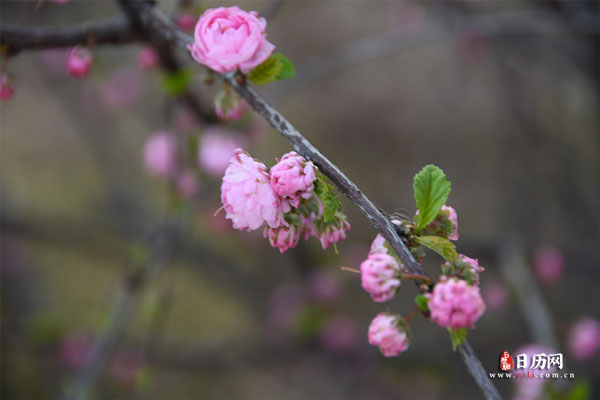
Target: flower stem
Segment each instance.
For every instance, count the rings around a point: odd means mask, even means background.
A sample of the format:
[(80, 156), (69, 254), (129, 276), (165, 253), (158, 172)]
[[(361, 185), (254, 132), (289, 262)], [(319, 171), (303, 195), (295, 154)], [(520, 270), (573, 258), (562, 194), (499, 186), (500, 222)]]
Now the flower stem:
[(430, 284), (432, 283), (432, 280), (429, 278), (423, 275), (417, 274), (402, 274), (401, 277), (402, 280), (406, 280), (413, 279), (420, 280), (425, 283)]
[(358, 273), (360, 274), (361, 273), (360, 270), (358, 270), (356, 269), (343, 266), (342, 265), (341, 270), (349, 272)]
[(421, 309), (417, 306), (415, 306), (415, 308), (411, 311), (409, 315), (407, 315), (404, 319), (406, 323), (410, 323), (409, 322), (415, 315), (417, 315), (420, 310)]

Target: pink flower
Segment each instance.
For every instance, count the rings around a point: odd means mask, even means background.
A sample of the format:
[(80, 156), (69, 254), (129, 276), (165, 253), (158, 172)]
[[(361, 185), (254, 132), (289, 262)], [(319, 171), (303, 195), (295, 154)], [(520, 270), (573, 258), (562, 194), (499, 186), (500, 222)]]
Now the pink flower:
[(87, 76), (91, 68), (93, 59), (92, 53), (86, 48), (78, 47), (74, 47), (70, 52), (67, 61), (67, 70), (70, 76), (79, 78)]
[(448, 327), (454, 329), (473, 328), (475, 323), (486, 309), (485, 305), (481, 297), (479, 287), (470, 285), (464, 280), (442, 276), (439, 281), (435, 286), (433, 292), (427, 295), (429, 299), (428, 305), (431, 312), (431, 320), (443, 327)]
[(240, 230), (256, 230), (265, 223), (273, 229), (286, 224), (282, 215), (290, 210), (288, 203), (282, 203), (279, 197), (270, 186), (270, 178), (265, 165), (255, 160), (241, 149), (236, 149), (225, 172), (221, 188), (221, 198), (226, 214), (226, 218), (231, 220), (234, 228)]
[(256, 12), (247, 12), (235, 7), (220, 7), (215, 9), (209, 9), (204, 12), (196, 24), (194, 35), (194, 43), (187, 46), (196, 61), (207, 66), (216, 71), (222, 73), (233, 71), (238, 68), (244, 73), (248, 73), (253, 68), (265, 61), (276, 47), (266, 40), (266, 22), (264, 18), (260, 18)]
[(368, 336), (369, 344), (380, 347), (380, 350), (385, 357), (397, 356), (408, 348), (409, 344), (409, 338), (406, 329), (396, 315), (386, 312), (382, 312), (373, 319), (369, 327)]
[(401, 283), (400, 277), (401, 273), (401, 268), (396, 259), (389, 254), (379, 253), (369, 254), (368, 258), (362, 262), (360, 267), (362, 287), (370, 294), (374, 302), (385, 302), (392, 299)]
[(325, 227), (321, 232), (317, 232), (317, 236), (321, 243), (323, 250), (327, 249), (331, 244), (338, 242), (346, 238), (346, 234), (350, 229), (350, 225), (348, 221), (344, 219), (340, 219), (338, 223), (334, 224), (330, 224)]
[(600, 348), (600, 323), (594, 319), (589, 317), (585, 317), (580, 319), (570, 331), (568, 341), (570, 352), (575, 358), (582, 361), (590, 358), (596, 354)]
[(192, 197), (198, 192), (199, 188), (198, 180), (194, 173), (188, 170), (183, 172), (178, 176), (176, 184), (179, 192), (182, 197), (187, 199)]
[(158, 64), (159, 60), (159, 55), (155, 48), (151, 46), (145, 46), (140, 52), (138, 56), (138, 64), (140, 68), (148, 70), (154, 68)]
[(14, 87), (11, 80), (9, 75), (5, 73), (3, 73), (0, 77), (0, 99), (4, 101), (5, 100), (10, 100), (12, 97), (14, 93)]
[(448, 213), (448, 217), (450, 221), (452, 224), (452, 231), (448, 234), (448, 239), (453, 240), (459, 240), (458, 227), (457, 214), (454, 208), (444, 205), (441, 210), (442, 212), (446, 212)]
[(196, 18), (193, 14), (187, 13), (181, 13), (176, 19), (177, 26), (182, 30), (188, 32), (194, 31), (194, 27), (196, 23)]
[(502, 282), (493, 281), (485, 285), (482, 289), (482, 295), (483, 299), (489, 310), (500, 310), (506, 303), (508, 295), (506, 286)]
[(171, 175), (175, 172), (176, 166), (177, 145), (175, 137), (170, 132), (158, 131), (151, 135), (146, 142), (143, 149), (144, 161), (144, 165), (150, 173), (157, 176), (166, 177)]
[(216, 94), (214, 101), (215, 113), (221, 120), (228, 121), (234, 121), (239, 119), (247, 111), (247, 104), (240, 96), (235, 93), (229, 92), (226, 89)]
[(550, 285), (557, 283), (563, 275), (565, 266), (565, 260), (560, 250), (552, 246), (547, 246), (537, 249), (534, 255), (534, 268), (538, 277), (543, 284)]
[(339, 299), (342, 289), (338, 279), (330, 273), (320, 270), (312, 272), (308, 278), (307, 284), (308, 288), (308, 294), (313, 301), (324, 304), (329, 304), (334, 302)]
[(385, 246), (386, 241), (381, 234), (377, 234), (376, 238), (373, 240), (369, 253), (369, 255), (374, 254), (388, 254), (388, 250)]
[(336, 316), (329, 319), (325, 322), (320, 334), (320, 342), (324, 348), (332, 352), (337, 352), (339, 353), (351, 350), (356, 347), (358, 335), (356, 323), (352, 319), (341, 316)]
[[(483, 267), (479, 265), (478, 260), (469, 257), (459, 253), (459, 261), (456, 263), (458, 267), (463, 267), (465, 272), (468, 272), (472, 277), (470, 280), (472, 284), (478, 286), (480, 282), (480, 278), (479, 277), (480, 273), (484, 271)], [(445, 267), (450, 268), (450, 263), (446, 262), (444, 265)]]
[(266, 227), (263, 234), (266, 239), (268, 237), (270, 244), (273, 248), (278, 248), (281, 254), (290, 248), (294, 248), (298, 244), (300, 237), (301, 233), (301, 229), (291, 223), (289, 226), (282, 225), (277, 228)]
[(301, 199), (309, 199), (312, 195), (314, 187), (314, 182), (316, 179), (315, 168), (312, 162), (306, 160), (295, 152), (293, 151), (282, 156), (278, 161), (276, 165), (271, 168), (271, 185), (277, 194), (288, 200), (290, 204), (298, 209)]
[(217, 126), (208, 126), (205, 130), (200, 143), (198, 156), (198, 160), (201, 167), (208, 173), (215, 176), (221, 176), (225, 171), (229, 165), (229, 161), (234, 154), (234, 150), (240, 146), (239, 142), (235, 137), (240, 135), (231, 130)]

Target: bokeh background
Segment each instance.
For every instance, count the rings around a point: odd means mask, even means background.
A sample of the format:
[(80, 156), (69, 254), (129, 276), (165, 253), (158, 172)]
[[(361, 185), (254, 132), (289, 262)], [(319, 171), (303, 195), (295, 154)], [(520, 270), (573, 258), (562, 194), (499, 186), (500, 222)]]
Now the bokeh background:
[[(376, 232), (357, 208), (344, 199), (344, 211), (353, 227), (346, 240), (324, 252), (314, 239), (280, 255), (259, 232), (235, 232), (220, 212), (220, 178), (200, 168), (195, 157), (209, 124), (198, 119), (180, 99), (164, 93), (164, 72), (139, 68), (137, 60), (142, 44), (96, 47), (92, 74), (81, 81), (66, 75), (66, 50), (21, 52), (6, 64), (15, 81), (15, 97), (1, 105), (2, 338), (1, 396), (7, 399), (60, 398), (86, 359), (95, 338), (110, 326), (111, 312), (125, 291), (131, 295), (131, 316), (89, 398), (316, 398), (379, 398), (452, 399), (481, 398), (481, 394), (450, 345), (447, 332), (418, 315), (411, 324), (414, 338), (408, 352), (388, 360), (367, 343), (367, 326), (377, 313), (388, 309), (406, 315), (413, 309), (414, 285), (405, 283), (396, 299), (386, 304), (373, 303), (360, 286), (360, 276), (340, 270), (340, 266), (359, 267)], [(297, 78), (258, 88), (300, 131), (351, 178), (382, 210), (413, 216), (412, 176), (431, 162), (445, 170), (453, 189), (448, 202), (459, 215), (458, 251), (478, 259), (485, 268), (481, 283), (488, 310), (468, 336), (488, 372), (497, 372), (500, 354), (534, 342), (564, 353), (564, 371), (576, 373), (575, 380), (552, 380), (539, 398), (600, 398), (600, 360), (597, 352), (580, 358), (573, 351), (572, 327), (583, 317), (599, 318), (599, 266), (598, 3), (593, 1), (457, 1), (445, 2), (338, 1), (242, 2), (234, 3), (268, 16), (268, 39), (297, 66)], [(46, 26), (105, 19), (121, 12), (112, 1), (73, 1), (63, 5), (47, 1), (34, 11), (35, 1), (1, 1), (1, 23)], [(183, 196), (176, 184), (150, 174), (143, 164), (144, 142), (157, 130), (174, 132), (186, 149), (183, 161), (194, 177), (195, 189)], [(251, 111), (242, 120), (226, 125), (251, 154), (269, 165), (291, 148), (284, 139)], [(182, 52), (178, 57), (193, 73), (191, 88), (208, 108), (222, 82), (207, 84), (205, 71)], [(515, 381), (494, 381), (507, 399), (518, 393)], [(430, 253), (423, 267), (436, 275), (441, 260)], [(234, 2), (196, 2), (196, 10)], [(157, 7), (172, 13), (176, 2), (159, 1)], [(132, 280), (140, 270), (150, 271), (142, 281)]]

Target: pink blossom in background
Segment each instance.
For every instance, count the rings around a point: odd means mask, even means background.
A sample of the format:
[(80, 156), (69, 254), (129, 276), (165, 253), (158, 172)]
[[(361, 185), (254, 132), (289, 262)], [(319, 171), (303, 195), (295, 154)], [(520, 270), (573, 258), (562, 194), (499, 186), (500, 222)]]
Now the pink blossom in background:
[(234, 131), (218, 126), (210, 126), (205, 129), (200, 141), (199, 147), (198, 160), (200, 165), (204, 171), (214, 176), (222, 176), (229, 165), (229, 162), (234, 155), (234, 150), (240, 146), (239, 134)]
[[(183, 107), (179, 107), (176, 112), (175, 117), (175, 125), (178, 131), (186, 133), (190, 133), (195, 131), (201, 127), (201, 123), (196, 115), (189, 108)], [(224, 171), (225, 167), (219, 175), (221, 175)]]
[(482, 296), (487, 307), (491, 311), (495, 311), (499, 310), (504, 307), (507, 301), (508, 297), (508, 293), (506, 285), (501, 282), (493, 281), (483, 286), (482, 291)]
[(193, 172), (188, 170), (180, 174), (177, 178), (177, 183), (176, 181), (178, 191), (183, 198), (190, 198), (194, 196), (198, 193), (199, 189), (199, 182), (197, 176)]
[(191, 32), (193, 31), (196, 24), (197, 18), (197, 17), (190, 13), (183, 13), (179, 15), (178, 15), (176, 19), (176, 23), (178, 27), (182, 30), (186, 32)]
[(326, 349), (332, 352), (346, 352), (352, 350), (356, 347), (358, 340), (358, 330), (356, 322), (350, 318), (342, 316), (335, 316), (325, 321), (320, 334), (320, 341), (322, 346)]
[(539, 280), (546, 285), (552, 285), (558, 282), (563, 277), (565, 266), (565, 262), (563, 254), (558, 248), (551, 246), (545, 246), (536, 250), (534, 257), (534, 269)]
[(125, 385), (130, 385), (134, 383), (138, 374), (144, 366), (144, 361), (142, 356), (139, 352), (127, 349), (122, 349), (115, 353), (109, 365), (109, 373), (114, 379)]
[(600, 348), (600, 322), (590, 317), (583, 317), (573, 326), (569, 333), (568, 340), (569, 354), (580, 361), (584, 361), (594, 356)]
[(11, 79), (9, 75), (5, 73), (3, 73), (0, 77), (0, 99), (4, 101), (9, 100), (13, 97), (14, 91), (14, 86)]
[(137, 59), (140, 68), (148, 70), (156, 67), (159, 61), (159, 55), (157, 51), (154, 47), (150, 46), (145, 46), (140, 52)]
[[(537, 377), (533, 379), (517, 379), (513, 380), (517, 385), (517, 389), (512, 399), (515, 400), (540, 400), (542, 397), (544, 386), (547, 380), (537, 378), (542, 371), (539, 369), (524, 369), (518, 371), (521, 373), (527, 375), (528, 373)], [(542, 353), (549, 354), (553, 354), (557, 352), (552, 349), (543, 345), (533, 343), (522, 346), (510, 354), (527, 354), (528, 366), (531, 366), (531, 362), (533, 355)], [(544, 373), (551, 373), (556, 371), (556, 366), (553, 366), (548, 369), (543, 370)]]
[(111, 74), (103, 84), (101, 88), (101, 97), (106, 107), (110, 110), (118, 110), (130, 106), (142, 96), (143, 87), (140, 76), (139, 70), (125, 67), (117, 70)]
[(187, 46), (194, 59), (198, 62), (207, 66), (216, 71), (221, 73), (233, 71), (239, 68), (243, 73), (247, 73), (253, 68), (265, 61), (273, 51), (275, 46), (266, 40), (266, 20), (258, 16), (257, 12), (247, 12), (235, 7), (221, 7), (213, 9), (209, 9), (204, 12), (196, 24), (194, 34), (194, 43)]
[(301, 234), (301, 229), (295, 225), (291, 224), (287, 226), (280, 226), (277, 228), (266, 227), (263, 234), (265, 238), (268, 238), (271, 246), (275, 248), (279, 249), (280, 253), (283, 253), (289, 249), (296, 247), (299, 241)]
[(67, 60), (67, 70), (70, 76), (80, 78), (87, 76), (92, 66), (93, 56), (89, 49), (81, 47), (74, 47), (69, 53)]
[(303, 289), (301, 286), (295, 283), (286, 283), (277, 287), (271, 294), (269, 300), (269, 313), (268, 320), (270, 325), (277, 328), (289, 328), (300, 314), (301, 311), (305, 305), (305, 297)]
[(243, 116), (247, 110), (247, 104), (240, 96), (235, 93), (225, 90), (221, 90), (215, 97), (213, 106), (214, 105), (215, 112), (218, 118), (224, 121), (233, 121), (237, 120)]
[(221, 189), (221, 198), (226, 214), (226, 218), (231, 220), (235, 229), (248, 231), (259, 229), (264, 223), (273, 229), (286, 224), (282, 215), (290, 210), (289, 205), (281, 200), (273, 190), (270, 184), (270, 177), (266, 166), (251, 157), (241, 149), (236, 149), (223, 178)]
[(339, 299), (342, 291), (342, 287), (337, 276), (327, 272), (318, 270), (311, 273), (308, 278), (307, 283), (308, 294), (313, 301), (323, 304), (330, 304)]
[(429, 299), (428, 305), (431, 312), (431, 320), (441, 326), (454, 329), (473, 328), (475, 323), (484, 312), (486, 307), (481, 297), (479, 287), (470, 285), (464, 280), (442, 276), (439, 281), (435, 286), (433, 292), (427, 295)]
[(293, 207), (298, 208), (302, 199), (310, 199), (313, 192), (316, 176), (314, 164), (293, 151), (287, 153), (277, 160), (277, 164), (272, 167), (270, 171), (271, 177), (271, 185), (275, 192), (286, 200)]
[(327, 249), (331, 244), (336, 243), (346, 238), (346, 234), (350, 229), (350, 225), (347, 220), (343, 219), (337, 224), (332, 224), (328, 225), (325, 229), (320, 232), (317, 232), (318, 238), (322, 246), (323, 250)]
[(59, 349), (61, 358), (70, 368), (78, 368), (84, 365), (91, 352), (94, 342), (94, 338), (92, 334), (88, 333), (71, 333), (62, 338)]
[(391, 357), (399, 355), (409, 347), (409, 338), (405, 330), (396, 315), (386, 312), (382, 312), (373, 319), (369, 327), (368, 334), (369, 343), (374, 346), (378, 346), (382, 354), (386, 357)]
[(400, 277), (401, 273), (401, 268), (396, 259), (392, 255), (381, 253), (369, 254), (368, 258), (360, 264), (361, 278), (362, 288), (369, 293), (373, 301), (378, 302), (385, 302), (391, 300), (395, 295), (401, 283)]
[(172, 175), (175, 171), (177, 167), (177, 143), (176, 139), (172, 133), (164, 131), (157, 131), (148, 138), (143, 148), (143, 154), (144, 164), (146, 168), (151, 174), (162, 177), (167, 177)]

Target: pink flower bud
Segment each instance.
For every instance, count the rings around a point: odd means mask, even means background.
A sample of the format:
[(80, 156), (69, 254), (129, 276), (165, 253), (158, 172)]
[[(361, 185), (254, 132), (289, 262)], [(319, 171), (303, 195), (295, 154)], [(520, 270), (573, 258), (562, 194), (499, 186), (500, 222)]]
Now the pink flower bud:
[(70, 52), (67, 61), (67, 70), (70, 76), (80, 78), (87, 76), (90, 70), (92, 65), (93, 57), (92, 53), (86, 48), (78, 47), (74, 47)]
[(313, 301), (323, 304), (330, 304), (339, 299), (342, 289), (341, 285), (338, 279), (330, 273), (319, 270), (312, 272), (308, 279), (308, 294)]
[(7, 73), (3, 73), (0, 77), (0, 99), (4, 101), (6, 100), (10, 100), (12, 97), (14, 93), (14, 87), (12, 83), (12, 81), (10, 77)]
[(266, 223), (272, 229), (286, 224), (282, 215), (290, 210), (289, 205), (283, 202), (271, 187), (269, 174), (265, 165), (255, 160), (241, 149), (236, 149), (225, 172), (221, 188), (221, 198), (226, 214), (226, 218), (231, 220), (234, 228), (240, 230), (256, 230)]
[(400, 277), (401, 273), (401, 268), (396, 259), (389, 254), (379, 253), (374, 254), (369, 254), (368, 258), (362, 262), (360, 267), (362, 287), (370, 294), (374, 302), (385, 302), (391, 300), (394, 296), (401, 283)]
[(239, 69), (245, 74), (266, 60), (276, 47), (266, 40), (266, 20), (259, 17), (256, 12), (247, 12), (235, 7), (220, 7), (215, 9), (209, 9), (204, 12), (195, 26), (194, 41), (188, 48), (196, 61), (207, 66), (216, 71), (221, 73), (233, 71)]
[(242, 116), (243, 116), (247, 109), (247, 104), (240, 96), (233, 92), (225, 90), (221, 90), (215, 97), (214, 102), (215, 112), (218, 118), (224, 121), (233, 121), (238, 120)]
[(569, 334), (568, 341), (568, 345), (570, 350), (570, 354), (577, 359), (583, 361), (588, 359), (595, 355), (600, 348), (600, 323), (595, 319), (588, 317), (582, 318), (574, 325)]
[(485, 285), (482, 289), (482, 295), (483, 299), (489, 310), (494, 311), (499, 310), (505, 306), (508, 296), (507, 290), (506, 286), (502, 283), (497, 281), (493, 281)]
[(158, 131), (150, 136), (146, 142), (143, 149), (144, 161), (144, 165), (150, 173), (157, 176), (166, 177), (171, 175), (175, 172), (177, 157), (177, 143), (175, 138), (170, 132)]
[(298, 244), (300, 237), (301, 233), (301, 229), (292, 224), (288, 226), (280, 226), (277, 228), (266, 227), (263, 234), (266, 239), (268, 237), (270, 244), (273, 248), (278, 248), (281, 254), (290, 248), (294, 248)]
[(158, 64), (159, 60), (159, 55), (155, 48), (151, 46), (145, 46), (140, 52), (138, 56), (138, 64), (140, 68), (148, 70), (154, 68)]
[[(458, 240), (459, 236), (458, 231), (457, 213), (451, 206), (444, 205), (434, 220), (427, 225), (424, 229), (425, 232), (430, 235), (440, 236), (452, 240)], [(417, 210), (416, 215), (419, 215), (419, 210)]]
[(390, 357), (397, 356), (408, 348), (410, 340), (405, 326), (397, 316), (390, 313), (384, 312), (377, 315), (371, 322), (368, 333), (368, 339), (370, 344), (374, 346), (378, 346), (385, 357)]
[(352, 319), (342, 316), (337, 316), (329, 319), (325, 322), (320, 335), (320, 340), (323, 347), (331, 352), (340, 353), (349, 351), (355, 348), (358, 340), (358, 335), (356, 323)]
[(187, 13), (181, 13), (176, 19), (177, 26), (182, 30), (186, 32), (192, 32), (194, 29), (197, 19), (193, 14)]
[(208, 126), (205, 130), (200, 142), (199, 148), (198, 159), (200, 166), (208, 173), (214, 176), (221, 176), (227, 168), (230, 160), (234, 155), (234, 150), (240, 146), (240, 142), (236, 137), (241, 136), (234, 131), (218, 126)]
[[(459, 253), (459, 260), (455, 263), (457, 267), (461, 267), (464, 268), (463, 271), (471, 276), (470, 282), (474, 285), (478, 286), (480, 282), (480, 278), (479, 277), (480, 273), (484, 271), (483, 267), (479, 265), (478, 260), (469, 257)], [(450, 263), (446, 262), (444, 265), (445, 267), (450, 268)]]
[(328, 224), (321, 232), (317, 232), (317, 236), (321, 243), (323, 250), (327, 249), (331, 244), (336, 243), (346, 238), (346, 234), (350, 229), (350, 225), (348, 221), (344, 219), (340, 219), (337, 223), (333, 224)]
[(433, 292), (427, 295), (429, 299), (428, 305), (431, 312), (431, 320), (443, 327), (448, 327), (453, 329), (474, 328), (474, 324), (484, 312), (486, 308), (484, 303), (481, 297), (479, 287), (470, 285), (464, 280), (442, 276), (439, 281), (435, 286)]
[(278, 161), (276, 165), (271, 168), (271, 185), (275, 192), (284, 198), (293, 206), (298, 209), (301, 199), (310, 199), (314, 189), (314, 182), (316, 179), (315, 168), (312, 162), (306, 160), (302, 157), (293, 151), (284, 155)]
[(534, 255), (534, 267), (536, 274), (541, 282), (546, 285), (552, 285), (558, 282), (563, 275), (565, 267), (565, 260), (560, 250), (552, 246), (545, 246), (537, 250)]

